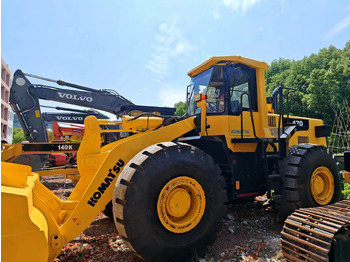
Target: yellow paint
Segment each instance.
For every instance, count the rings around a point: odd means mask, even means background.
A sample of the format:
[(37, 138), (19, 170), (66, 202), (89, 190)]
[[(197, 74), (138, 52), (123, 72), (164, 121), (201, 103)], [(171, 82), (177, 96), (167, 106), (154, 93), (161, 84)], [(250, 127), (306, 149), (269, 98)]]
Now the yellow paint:
[[(298, 145), (298, 137), (301, 136), (305, 136), (309, 138), (309, 144), (321, 145), (327, 147), (326, 137), (316, 137), (315, 134), (315, 127), (324, 125), (323, 121), (318, 119), (309, 118), (293, 116), (290, 116), (290, 119), (301, 119), (308, 120), (309, 122), (309, 128), (308, 130), (304, 130), (296, 131), (289, 141), (289, 147), (296, 145)], [(275, 116), (276, 118), (276, 126), (274, 127), (270, 127), (271, 133), (277, 138), (278, 131), (277, 126), (278, 128), (279, 115), (277, 114), (268, 114), (268, 116)], [(269, 145), (268, 151), (272, 151), (272, 149)], [(278, 145), (276, 142), (276, 146), (278, 149)], [(286, 115), (283, 117), (287, 117)], [(280, 126), (282, 127), (282, 123)], [(281, 129), (281, 133), (282, 135), (282, 131)]]
[(344, 170), (343, 172), (343, 176), (345, 180), (349, 185), (350, 183), (350, 172)]
[(162, 189), (159, 195), (157, 203), (157, 209), (158, 217), (164, 227), (168, 230), (174, 233), (184, 233), (189, 231), (195, 227), (200, 221), (204, 213), (205, 207), (205, 194), (200, 184), (194, 179), (186, 176), (182, 176), (170, 180)]
[(18, 156), (22, 154), (22, 147), (21, 143), (20, 143), (13, 145), (9, 147), (4, 150), (1, 151), (1, 161), (4, 162), (11, 162)]
[[(31, 167), (2, 162), (1, 167), (2, 184), (1, 189), (1, 210), (2, 214), (1, 223), (1, 247), (2, 251), (1, 258), (4, 261), (47, 261), (49, 251), (48, 248), (48, 223), (41, 211), (33, 205), (34, 194), (33, 190), (35, 183), (39, 180), (38, 176), (31, 174)], [(17, 180), (20, 187), (9, 184), (5, 185), (3, 183), (5, 177), (15, 181)], [(24, 177), (26, 182), (23, 182)], [(16, 173), (13, 172), (15, 169)]]
[(206, 134), (206, 116), (207, 102), (206, 100), (202, 100), (197, 103), (197, 107), (200, 107), (201, 109), (201, 129), (199, 133), (201, 136), (205, 136)]
[(36, 173), (40, 176), (47, 176), (64, 175), (74, 175), (78, 174), (78, 169), (76, 168), (67, 168), (63, 169), (58, 169), (48, 170), (36, 171)]
[(162, 125), (163, 121), (163, 118), (159, 117), (140, 117), (133, 120), (132, 121), (133, 117), (128, 116), (124, 116), (122, 117), (123, 123), (122, 125), (123, 129), (130, 130), (138, 132), (140, 131), (144, 131), (150, 129), (154, 129)]
[(236, 189), (239, 190), (240, 188), (240, 181), (236, 181)]
[(324, 166), (320, 166), (314, 170), (312, 175), (310, 179), (310, 189), (313, 199), (320, 205), (326, 205), (330, 202), (333, 197), (334, 193), (334, 180), (333, 176), (331, 172), (328, 168)]
[[(220, 115), (216, 116), (208, 115), (207, 118), (207, 124), (211, 127), (206, 130), (209, 136), (218, 135), (225, 136), (226, 142), (229, 149), (233, 152), (255, 152), (257, 144), (255, 143), (232, 143), (231, 138), (240, 138), (240, 116), (236, 116)], [(245, 128), (246, 127), (251, 128), (250, 116), (249, 119), (246, 119), (245, 122), (244, 129), (249, 131), (249, 135), (244, 135), (244, 138), (255, 138), (251, 129), (249, 130)], [(235, 133), (231, 131), (235, 129)], [(236, 128), (232, 129), (231, 128)]]
[(256, 69), (257, 91), (257, 95), (258, 111), (257, 113), (253, 113), (254, 117), (256, 131), (258, 137), (267, 138), (272, 138), (272, 136), (268, 127), (267, 107), (266, 104), (266, 90), (264, 74), (264, 69), (268, 69), (266, 68), (261, 67)]
[(208, 69), (212, 66), (219, 63), (221, 61), (230, 61), (234, 63), (241, 63), (249, 66), (255, 68), (259, 68), (265, 70), (269, 67), (268, 66), (265, 62), (262, 62), (246, 58), (239, 56), (221, 56), (219, 57), (213, 57), (188, 72), (188, 76), (193, 77), (204, 71)]
[(272, 105), (271, 104), (267, 104), (267, 112), (270, 113), (274, 113), (274, 109), (272, 109)]
[(23, 165), (18, 165), (2, 162), (1, 183), (1, 185), (11, 187), (20, 188), (24, 188), (28, 187), (27, 181), (28, 177), (28, 175), (31, 175), (31, 167)]

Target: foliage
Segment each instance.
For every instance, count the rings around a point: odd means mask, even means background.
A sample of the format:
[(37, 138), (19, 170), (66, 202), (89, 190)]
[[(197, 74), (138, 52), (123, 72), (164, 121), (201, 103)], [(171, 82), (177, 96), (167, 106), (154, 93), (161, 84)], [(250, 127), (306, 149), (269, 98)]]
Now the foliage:
[(296, 115), (323, 119), (327, 124), (332, 125), (334, 118), (334, 109), (338, 103), (342, 103), (345, 100), (350, 100), (350, 41), (348, 41), (343, 49), (338, 49), (333, 46), (321, 49), (317, 54), (313, 54), (298, 61), (294, 60), (286, 59), (281, 58), (273, 61), (266, 73), (266, 79), (267, 93), (271, 94), (274, 89), (280, 85), (297, 89), (299, 91), (290, 94), (289, 105), (291, 114)]
[(344, 199), (350, 199), (350, 186), (345, 180), (344, 182), (344, 190), (342, 191), (344, 195)]
[(23, 130), (20, 128), (18, 128), (14, 127), (13, 130), (13, 144), (19, 143), (26, 140)]
[(176, 108), (175, 115), (178, 116), (183, 116), (187, 111), (187, 102), (183, 102), (181, 101), (177, 103), (173, 106)]

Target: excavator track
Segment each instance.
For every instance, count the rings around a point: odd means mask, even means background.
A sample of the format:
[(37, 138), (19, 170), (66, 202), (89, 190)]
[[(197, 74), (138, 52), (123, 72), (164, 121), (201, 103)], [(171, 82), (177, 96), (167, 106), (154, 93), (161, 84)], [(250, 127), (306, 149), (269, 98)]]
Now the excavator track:
[(325, 206), (310, 208), (301, 208), (291, 214), (285, 221), (281, 234), (281, 244), (284, 257), (289, 261), (313, 261), (317, 262), (322, 261), (350, 261), (349, 251), (350, 249), (350, 200), (344, 200), (334, 204)]

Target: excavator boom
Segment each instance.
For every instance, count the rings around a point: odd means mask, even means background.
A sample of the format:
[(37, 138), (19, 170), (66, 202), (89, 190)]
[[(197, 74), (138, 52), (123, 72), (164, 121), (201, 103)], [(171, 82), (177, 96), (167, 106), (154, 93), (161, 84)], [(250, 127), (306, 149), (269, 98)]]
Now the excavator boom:
[[(143, 106), (134, 105), (133, 103), (122, 96), (114, 90), (104, 89), (95, 89), (74, 84), (59, 80), (57, 81), (24, 73), (18, 69), (14, 74), (12, 85), (10, 91), (10, 104), (20, 123), (28, 141), (33, 142), (47, 142), (48, 140), (46, 129), (39, 103), (40, 99), (53, 101), (91, 108), (100, 110), (120, 116), (134, 110), (146, 112), (158, 112), (165, 115), (171, 115), (175, 112), (174, 108)], [(39, 79), (56, 83), (63, 86), (67, 86), (74, 89), (65, 89), (44, 85), (32, 84), (26, 76), (39, 78)]]

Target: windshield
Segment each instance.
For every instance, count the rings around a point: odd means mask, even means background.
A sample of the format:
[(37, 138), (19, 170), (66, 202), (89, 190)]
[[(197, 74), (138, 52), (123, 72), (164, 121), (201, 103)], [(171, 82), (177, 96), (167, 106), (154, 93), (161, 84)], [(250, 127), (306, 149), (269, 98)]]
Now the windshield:
[(224, 111), (224, 94), (223, 71), (223, 66), (213, 66), (213, 67), (192, 78), (190, 86), (191, 86), (188, 99), (188, 115), (194, 115), (200, 113), (200, 108), (197, 108), (197, 103), (193, 100), (197, 94), (204, 94), (208, 96), (207, 105), (208, 103), (207, 113), (220, 113)]

